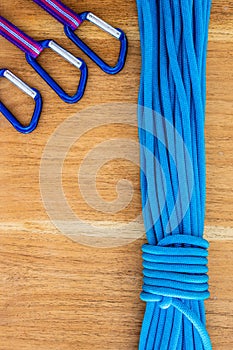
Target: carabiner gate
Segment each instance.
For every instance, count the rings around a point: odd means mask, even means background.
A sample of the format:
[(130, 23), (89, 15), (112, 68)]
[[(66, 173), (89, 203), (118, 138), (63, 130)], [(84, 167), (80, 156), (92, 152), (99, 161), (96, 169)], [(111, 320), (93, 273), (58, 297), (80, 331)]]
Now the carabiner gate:
[(80, 25), (86, 20), (87, 20), (100, 28), (115, 38), (120, 41), (121, 46), (119, 55), (117, 63), (114, 67), (110, 66), (105, 62), (94, 52), (76, 35), (71, 27), (67, 25), (64, 26), (64, 30), (67, 37), (71, 40), (88, 56), (105, 72), (109, 74), (115, 74), (119, 72), (123, 69), (125, 62), (127, 51), (127, 39), (125, 33), (121, 29), (115, 28), (110, 25), (92, 13), (90, 12), (84, 12), (79, 15), (81, 21)]
[(48, 48), (52, 49), (55, 52), (77, 68), (81, 71), (80, 81), (76, 93), (72, 96), (68, 95), (58, 84), (46, 71), (37, 61), (34, 57), (27, 53), (26, 52), (26, 57), (27, 61), (35, 70), (48, 84), (58, 95), (64, 101), (68, 103), (75, 103), (79, 101), (82, 97), (84, 93), (86, 85), (88, 73), (87, 66), (85, 62), (81, 59), (76, 57), (52, 40), (45, 40), (39, 42), (43, 49)]
[(35, 89), (30, 87), (10, 71), (6, 69), (1, 69), (0, 72), (0, 77), (4, 77), (32, 98), (35, 102), (35, 108), (30, 122), (29, 125), (25, 126), (20, 123), (16, 118), (2, 102), (0, 102), (0, 111), (12, 125), (17, 131), (21, 133), (26, 134), (30, 133), (35, 130), (38, 124), (41, 113), (42, 107), (42, 98), (38, 90)]

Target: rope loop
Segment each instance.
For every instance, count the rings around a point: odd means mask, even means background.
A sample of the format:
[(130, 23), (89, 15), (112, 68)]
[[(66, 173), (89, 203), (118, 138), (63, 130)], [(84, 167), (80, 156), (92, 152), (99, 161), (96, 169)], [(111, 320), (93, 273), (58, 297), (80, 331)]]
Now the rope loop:
[(143, 255), (144, 278), (143, 291), (140, 298), (144, 301), (156, 301), (160, 303), (160, 307), (166, 309), (172, 304), (172, 298), (195, 300), (206, 300), (209, 296), (207, 270), (208, 242), (202, 238), (189, 235), (176, 235), (169, 236), (159, 242), (157, 246), (146, 244), (142, 247)]
[(207, 270), (208, 242), (202, 238), (189, 235), (178, 235), (167, 236), (156, 245), (145, 244), (142, 248), (143, 254), (144, 278), (143, 291), (140, 298), (147, 303), (157, 302), (160, 309), (164, 310), (168, 309), (172, 306), (186, 318), (190, 322), (197, 331), (201, 339), (205, 349), (211, 349), (211, 345), (209, 337), (204, 325), (195, 312), (184, 303), (184, 299), (200, 301), (209, 298)]

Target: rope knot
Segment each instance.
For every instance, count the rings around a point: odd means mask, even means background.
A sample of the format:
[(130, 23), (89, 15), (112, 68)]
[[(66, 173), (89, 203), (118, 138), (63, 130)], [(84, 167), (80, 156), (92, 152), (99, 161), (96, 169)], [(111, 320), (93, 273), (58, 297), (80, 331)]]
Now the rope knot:
[(209, 297), (208, 287), (207, 264), (207, 259), (208, 253), (207, 249), (209, 245), (207, 241), (202, 238), (189, 235), (173, 235), (165, 238), (160, 241), (157, 246), (146, 244), (142, 247), (143, 255), (144, 278), (143, 291), (141, 294), (141, 300), (148, 302), (158, 302), (161, 309), (166, 309), (173, 305), (173, 299), (205, 300)]
[(160, 308), (166, 310), (164, 309), (168, 309), (172, 304), (172, 298), (170, 297), (163, 297), (161, 301), (159, 303)]

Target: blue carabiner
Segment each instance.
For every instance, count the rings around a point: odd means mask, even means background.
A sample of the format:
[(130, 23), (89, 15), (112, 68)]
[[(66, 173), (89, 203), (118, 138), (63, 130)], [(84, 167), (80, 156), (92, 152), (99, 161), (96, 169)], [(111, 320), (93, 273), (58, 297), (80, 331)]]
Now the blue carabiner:
[(76, 35), (71, 27), (67, 25), (64, 26), (64, 30), (67, 37), (71, 40), (88, 56), (105, 72), (109, 74), (115, 74), (121, 71), (124, 67), (127, 53), (127, 38), (125, 34), (121, 29), (115, 28), (110, 25), (92, 13), (90, 12), (84, 12), (78, 15), (80, 16), (82, 22), (80, 24), (86, 20), (87, 20), (99, 27), (106, 32), (110, 34), (115, 38), (120, 41), (121, 46), (119, 55), (117, 63), (114, 67), (110, 66), (105, 62), (94, 52)]
[(86, 63), (81, 59), (76, 57), (52, 40), (45, 40), (38, 43), (43, 47), (43, 49), (47, 48), (51, 49), (70, 63), (80, 70), (81, 74), (79, 84), (76, 93), (72, 96), (68, 95), (58, 84), (46, 71), (37, 61), (34, 57), (27, 53), (26, 52), (26, 57), (27, 61), (35, 70), (48, 84), (58, 95), (62, 100), (68, 103), (75, 103), (79, 101), (83, 96), (87, 82), (88, 72)]
[(4, 77), (7, 79), (29, 96), (34, 99), (35, 103), (35, 108), (30, 122), (29, 125), (25, 126), (21, 124), (9, 110), (1, 101), (0, 104), (0, 111), (12, 125), (17, 131), (21, 133), (26, 134), (30, 133), (35, 130), (38, 124), (40, 118), (42, 107), (42, 98), (38, 90), (35, 89), (30, 87), (17, 77), (10, 71), (6, 69), (1, 69), (0, 72), (0, 77)]

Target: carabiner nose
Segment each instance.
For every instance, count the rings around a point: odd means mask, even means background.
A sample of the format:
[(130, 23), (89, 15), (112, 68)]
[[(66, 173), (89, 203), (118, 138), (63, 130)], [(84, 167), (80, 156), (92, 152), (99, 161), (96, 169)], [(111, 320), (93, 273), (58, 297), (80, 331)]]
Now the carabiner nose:
[(0, 72), (0, 77), (4, 77), (32, 98), (35, 102), (35, 107), (33, 115), (29, 124), (29, 125), (25, 126), (20, 123), (16, 118), (2, 102), (0, 102), (0, 111), (12, 125), (17, 131), (21, 133), (26, 134), (30, 133), (35, 130), (38, 124), (41, 113), (42, 107), (42, 98), (39, 92), (35, 89), (30, 87), (10, 71), (6, 69), (1, 69)]
[(82, 97), (84, 93), (87, 81), (88, 73), (87, 66), (85, 62), (81, 59), (76, 57), (52, 40), (46, 40), (39, 42), (43, 49), (49, 48), (55, 52), (66, 60), (80, 70), (81, 74), (80, 79), (76, 93), (72, 96), (66, 93), (58, 84), (46, 71), (37, 61), (37, 60), (27, 53), (26, 56), (27, 61), (34, 69), (47, 83), (57, 94), (64, 102), (72, 104), (78, 102)]
[(88, 56), (106, 73), (111, 74), (116, 74), (122, 70), (124, 66), (126, 60), (127, 50), (127, 39), (125, 33), (121, 29), (117, 29), (113, 27), (92, 13), (90, 12), (84, 12), (79, 15), (83, 23), (86, 19), (87, 20), (100, 28), (104, 31), (111, 35), (115, 38), (120, 41), (120, 51), (118, 59), (117, 64), (113, 67), (109, 65), (103, 60), (93, 51), (76, 35), (71, 27), (67, 25), (64, 26), (64, 30), (67, 37), (71, 40)]

